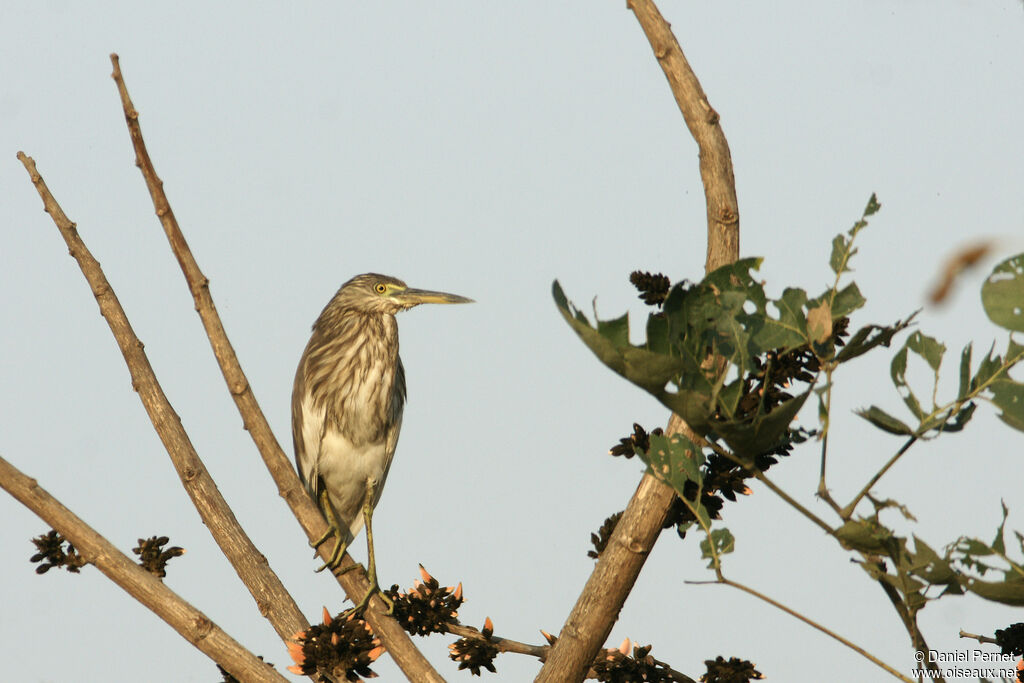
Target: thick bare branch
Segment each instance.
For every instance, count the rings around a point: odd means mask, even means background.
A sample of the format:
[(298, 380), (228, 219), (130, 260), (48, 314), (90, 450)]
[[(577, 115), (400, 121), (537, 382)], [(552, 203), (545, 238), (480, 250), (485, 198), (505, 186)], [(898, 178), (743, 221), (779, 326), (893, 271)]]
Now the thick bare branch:
[[(242, 369), (217, 312), (209, 287), (209, 281), (201, 271), (176, 220), (146, 147), (139, 122), (139, 116), (131, 100), (119, 66), (119, 57), (115, 54), (110, 56), (113, 66), (113, 78), (117, 85), (139, 168), (147, 185), (158, 217), (192, 294), (196, 307), (229, 390), (242, 418), (244, 427), (252, 438), (281, 495), (311, 541), (321, 538), (328, 527), (318, 508), (304, 490), (291, 464), (275, 437)], [(444, 681), (414, 645), (408, 635), (395, 621), (384, 615), (385, 605), (375, 597), (365, 616), (389, 653), (408, 678), (418, 681)], [(357, 564), (346, 553), (341, 568), (347, 571), (336, 578), (353, 602), (358, 602), (367, 592), (369, 585), (362, 567), (347, 570)], [(321, 545), (320, 552), (326, 561), (333, 549), (332, 543)]]
[(19, 151), (18, 157), (24, 165), (44, 204), (68, 246), (71, 255), (76, 259), (121, 350), (131, 375), (133, 385), (172, 461), (186, 491), (215, 540), (255, 599), (259, 610), (271, 623), (283, 640), (308, 627), (308, 623), (294, 601), (268, 563), (243, 530), (198, 456), (176, 413), (162, 390), (143, 348), (103, 271), (78, 234), (76, 225), (68, 219), (38, 173), (34, 160)]
[[(619, 522), (550, 653), (536, 681), (546, 683), (583, 680), (588, 667), (607, 638), (638, 575), (660, 533), (662, 524), (674, 499), (673, 489), (645, 474)], [(707, 272), (737, 260), (739, 253), (739, 215), (730, 151), (716, 112), (711, 106), (668, 24), (651, 0), (629, 0), (628, 5), (637, 18), (667, 78), (686, 124), (699, 147), (700, 171), (705, 191), (708, 231)], [(696, 436), (678, 416), (672, 415), (666, 430), (668, 434), (681, 433)]]
[(73, 544), (82, 557), (171, 626), (183, 637), (240, 680), (251, 682), (285, 682), (285, 678), (242, 646), (223, 631), (206, 616), (183, 599), (153, 575), (143, 569), (39, 486), (37, 482), (0, 457), (0, 486), (31, 510)]

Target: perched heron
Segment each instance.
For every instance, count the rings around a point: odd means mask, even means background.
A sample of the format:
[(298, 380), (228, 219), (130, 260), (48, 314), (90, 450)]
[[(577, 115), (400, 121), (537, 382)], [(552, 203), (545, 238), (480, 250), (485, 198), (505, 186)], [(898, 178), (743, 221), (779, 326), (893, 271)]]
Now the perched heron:
[(295, 455), (300, 478), (329, 521), (329, 531), (312, 546), (318, 547), (334, 535), (337, 540), (331, 556), (319, 570), (337, 570), (346, 549), (365, 523), (367, 534), (369, 591), (354, 610), (363, 609), (375, 592), (381, 594), (376, 575), (371, 523), (373, 510), (379, 500), (398, 441), (406, 395), (405, 373), (400, 355), (396, 313), (424, 303), (471, 303), (471, 299), (447, 293), (410, 288), (399, 279), (369, 272), (352, 278), (339, 289), (313, 325), (312, 334), (297, 367), (292, 396), (292, 420)]

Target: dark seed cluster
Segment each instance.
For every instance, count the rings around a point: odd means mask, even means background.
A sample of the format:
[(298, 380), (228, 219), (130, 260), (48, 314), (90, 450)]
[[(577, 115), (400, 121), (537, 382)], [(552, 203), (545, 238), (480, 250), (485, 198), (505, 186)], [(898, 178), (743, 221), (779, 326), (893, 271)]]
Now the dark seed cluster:
[(377, 677), (369, 667), (384, 651), (379, 638), (375, 637), (369, 625), (362, 619), (353, 614), (344, 617), (340, 614), (332, 618), (324, 607), (322, 624), (316, 624), (305, 630), (296, 634), (288, 645), (288, 650), (295, 664), (287, 669), (298, 675), (312, 676), (319, 681), (359, 681), (363, 678)]
[(457, 623), (457, 610), (463, 602), (461, 582), (457, 587), (443, 587), (420, 565), (422, 581), (417, 580), (409, 591), (404, 593), (400, 592), (397, 585), (393, 585), (386, 593), (394, 602), (394, 617), (405, 630), (413, 635), (423, 636), (433, 633), (447, 633), (449, 624)]
[(595, 547), (586, 554), (596, 560), (605, 549), (610, 538), (617, 524), (625, 511), (620, 511), (606, 518), (599, 530), (596, 534), (591, 533), (591, 543)]
[(671, 282), (668, 277), (660, 273), (654, 274), (637, 270), (630, 274), (630, 281), (640, 293), (639, 298), (649, 305), (661, 306), (667, 297), (671, 286)]
[(747, 683), (751, 680), (761, 680), (765, 677), (754, 668), (754, 663), (734, 657), (725, 660), (721, 655), (714, 660), (705, 660), (707, 671), (699, 680), (703, 683)]
[(1018, 656), (1024, 656), (1024, 623), (1019, 622), (1002, 629), (995, 630), (995, 638), (1003, 654)]
[(31, 563), (41, 563), (35, 570), (37, 574), (43, 574), (55, 567), (62, 567), (73, 573), (80, 573), (80, 568), (88, 562), (80, 555), (69, 541), (64, 547), (65, 540), (56, 530), (52, 530), (31, 540), (39, 551), (30, 558)]
[(138, 539), (138, 546), (133, 549), (133, 553), (139, 556), (139, 564), (147, 571), (162, 579), (166, 576), (166, 564), (171, 558), (181, 556), (186, 552), (183, 548), (175, 546), (164, 549), (163, 547), (169, 542), (169, 538), (165, 536), (154, 536), (147, 539)]
[(670, 669), (660, 663), (656, 662), (650, 654), (651, 646), (641, 647), (635, 644), (632, 649), (632, 655), (629, 654), (629, 640), (617, 649), (604, 650), (592, 667), (596, 675), (597, 680), (606, 683), (627, 683), (642, 682), (665, 683), (672, 681)]
[(633, 433), (624, 438), (620, 439), (619, 443), (609, 449), (609, 453), (614, 456), (624, 456), (628, 459), (633, 457), (639, 451), (646, 452), (649, 448), (649, 435), (659, 436), (663, 434), (662, 428), (656, 428), (649, 434), (638, 424), (634, 423), (633, 427), (634, 429)]
[(491, 640), (493, 633), (493, 624), (490, 618), (487, 618), (481, 632), (485, 639), (471, 638), (461, 638), (448, 646), (450, 652), (449, 657), (458, 664), (458, 670), (468, 669), (472, 675), (479, 676), (483, 668), (495, 674), (494, 660), (499, 653), (499, 647)]

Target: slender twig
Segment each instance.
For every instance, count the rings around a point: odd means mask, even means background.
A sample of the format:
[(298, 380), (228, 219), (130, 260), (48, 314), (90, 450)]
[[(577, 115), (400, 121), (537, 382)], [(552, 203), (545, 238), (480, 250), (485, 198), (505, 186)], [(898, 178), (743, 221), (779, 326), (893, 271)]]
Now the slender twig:
[[(288, 458), (277, 441), (242, 369), (217, 312), (209, 287), (209, 281), (202, 273), (176, 220), (146, 147), (139, 122), (139, 116), (131, 100), (120, 69), (118, 55), (112, 54), (113, 78), (118, 88), (128, 128), (136, 155), (136, 162), (146, 182), (158, 217), (183, 273), (226, 383), (243, 421), (280, 493), (311, 541), (321, 538), (328, 527), (319, 510), (302, 486)], [(393, 620), (384, 615), (385, 607), (375, 596), (364, 616), (396, 663), (410, 679), (420, 681), (444, 681), (414, 645), (406, 632)], [(353, 602), (357, 602), (367, 593), (369, 585), (364, 571), (346, 554), (341, 565), (346, 571), (336, 578)], [(328, 543), (321, 546), (319, 552), (326, 561), (334, 547)]]
[(259, 610), (271, 623), (284, 640), (308, 627), (308, 623), (290, 595), (262, 555), (243, 530), (197, 454), (179, 418), (162, 390), (144, 350), (99, 263), (92, 255), (80, 237), (74, 223), (68, 219), (37, 171), (34, 160), (19, 151), (18, 156), (28, 172), (47, 210), (79, 265), (120, 348), (132, 378), (133, 385), (177, 471), (185, 489), (211, 534), (255, 599)]
[[(673, 489), (647, 473), (643, 478), (563, 627), (545, 665), (536, 679), (536, 683), (564, 683), (582, 680), (590, 664), (606, 639), (656, 540), (675, 496)], [(730, 151), (717, 113), (711, 106), (670, 27), (651, 0), (630, 0), (628, 4), (644, 32), (665, 75), (687, 126), (698, 146), (700, 171), (705, 193), (707, 228), (706, 272), (710, 272), (737, 259), (739, 255), (739, 213)], [(693, 433), (678, 416), (672, 415), (666, 433)]]
[[(486, 641), (494, 645), (500, 652), (522, 654), (535, 657), (541, 661), (545, 661), (550, 650), (551, 645), (534, 645), (492, 635), (490, 638), (485, 637), (482, 632), (474, 627), (458, 623), (446, 625), (449, 632), (462, 637)], [(654, 659), (655, 663), (664, 668), (669, 676), (678, 683), (697, 683), (694, 679), (672, 668), (667, 663)], [(586, 678), (596, 678), (597, 674), (591, 669), (587, 674)]]
[(991, 637), (967, 632), (962, 629), (959, 632), (959, 637), (964, 638), (977, 640), (979, 643), (988, 644), (999, 644), (997, 640)]
[(832, 380), (833, 364), (829, 363), (824, 370), (825, 374), (825, 396), (823, 400), (825, 417), (822, 427), (821, 442), (820, 473), (817, 496), (833, 509), (837, 514), (841, 514), (841, 509), (829, 492), (826, 482), (826, 473), (828, 442), (830, 427)]
[(908, 683), (915, 682), (859, 646), (831, 630), (787, 606), (741, 583), (723, 577), (715, 581), (687, 581), (686, 584), (697, 585), (719, 584), (733, 587), (749, 594), (798, 619), (856, 652), (897, 678)]
[(840, 511), (840, 515), (844, 520), (848, 520), (852, 515), (857, 505), (869, 492), (884, 475), (909, 449), (920, 438), (916, 435), (912, 435), (902, 446), (869, 481), (855, 497)]
[[(879, 577), (878, 583), (886, 594), (901, 620), (912, 642), (915, 652), (929, 652), (929, 647), (917, 623), (916, 614), (911, 611), (897, 589)], [(928, 680), (945, 681), (941, 668), (937, 663), (925, 658), (922, 662), (926, 668), (933, 672), (933, 677)], [(864, 559), (871, 561), (868, 557)]]
[(0, 486), (40, 517), (70, 542), (86, 561), (93, 565), (120, 587), (166, 622), (188, 641), (223, 667), (239, 680), (283, 683), (286, 679), (273, 668), (240, 645), (205, 615), (183, 599), (152, 574), (142, 568), (39, 486), (37, 482), (0, 457)]

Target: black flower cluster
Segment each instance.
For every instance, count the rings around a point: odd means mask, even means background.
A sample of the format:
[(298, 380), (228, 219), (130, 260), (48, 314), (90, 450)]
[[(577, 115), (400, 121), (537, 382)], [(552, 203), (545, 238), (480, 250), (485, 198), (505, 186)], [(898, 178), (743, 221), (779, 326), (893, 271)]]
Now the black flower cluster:
[(654, 274), (638, 270), (631, 273), (629, 278), (631, 283), (635, 286), (640, 293), (639, 298), (649, 305), (661, 306), (667, 297), (671, 286), (671, 282), (668, 277), (660, 273)]
[(39, 551), (30, 558), (31, 563), (41, 563), (35, 570), (37, 574), (43, 574), (55, 567), (64, 567), (68, 572), (79, 573), (81, 567), (88, 563), (79, 553), (69, 541), (64, 548), (65, 539), (56, 530), (52, 530), (31, 540)]
[(138, 546), (133, 549), (133, 553), (139, 556), (139, 565), (149, 572), (162, 579), (166, 576), (166, 564), (171, 558), (181, 556), (186, 552), (183, 548), (175, 546), (166, 549), (162, 548), (169, 542), (169, 538), (165, 536), (154, 536), (147, 539), (138, 539)]
[(492, 673), (497, 673), (493, 663), (499, 652), (497, 645), (492, 641), (493, 629), (493, 623), (488, 616), (481, 631), (485, 639), (473, 638), (461, 638), (448, 646), (450, 652), (449, 657), (459, 664), (458, 670), (468, 669), (475, 676), (481, 675), (481, 669), (486, 669)]
[(596, 560), (605, 549), (610, 538), (617, 524), (625, 511), (620, 511), (606, 518), (599, 530), (597, 534), (591, 533), (591, 543), (595, 547), (586, 554)]
[(620, 648), (603, 650), (592, 667), (596, 675), (596, 679), (604, 683), (629, 683), (640, 682), (667, 683), (673, 680), (669, 668), (655, 660), (650, 654), (651, 646), (641, 647), (635, 644), (632, 649), (632, 655), (628, 654), (630, 642), (626, 640)]
[(761, 680), (765, 677), (754, 668), (754, 663), (734, 657), (725, 660), (721, 655), (714, 660), (705, 660), (707, 671), (699, 680), (703, 683), (747, 683), (751, 680)]
[(638, 424), (634, 423), (633, 427), (634, 429), (633, 433), (624, 438), (620, 439), (619, 443), (609, 449), (609, 454), (616, 456), (624, 456), (628, 459), (633, 457), (639, 451), (646, 452), (649, 448), (649, 435), (659, 436), (663, 434), (662, 428), (656, 428), (649, 434)]
[(288, 644), (288, 650), (295, 664), (287, 668), (293, 673), (306, 676), (315, 676), (315, 680), (326, 681), (359, 681), (363, 678), (377, 677), (369, 667), (384, 651), (379, 638), (375, 637), (369, 625), (354, 614), (344, 616), (344, 612), (333, 618), (324, 607), (322, 624), (316, 624), (296, 634)]
[(1002, 654), (1006, 654), (1016, 656), (1024, 656), (1024, 623), (1019, 622), (1002, 629), (995, 630), (995, 636), (996, 642), (1001, 648)]
[(461, 582), (457, 587), (444, 587), (420, 565), (421, 581), (417, 580), (409, 591), (405, 593), (399, 592), (398, 586), (394, 585), (385, 593), (394, 603), (394, 617), (405, 630), (413, 635), (423, 636), (433, 633), (448, 633), (448, 624), (457, 623), (457, 610), (463, 602)]

